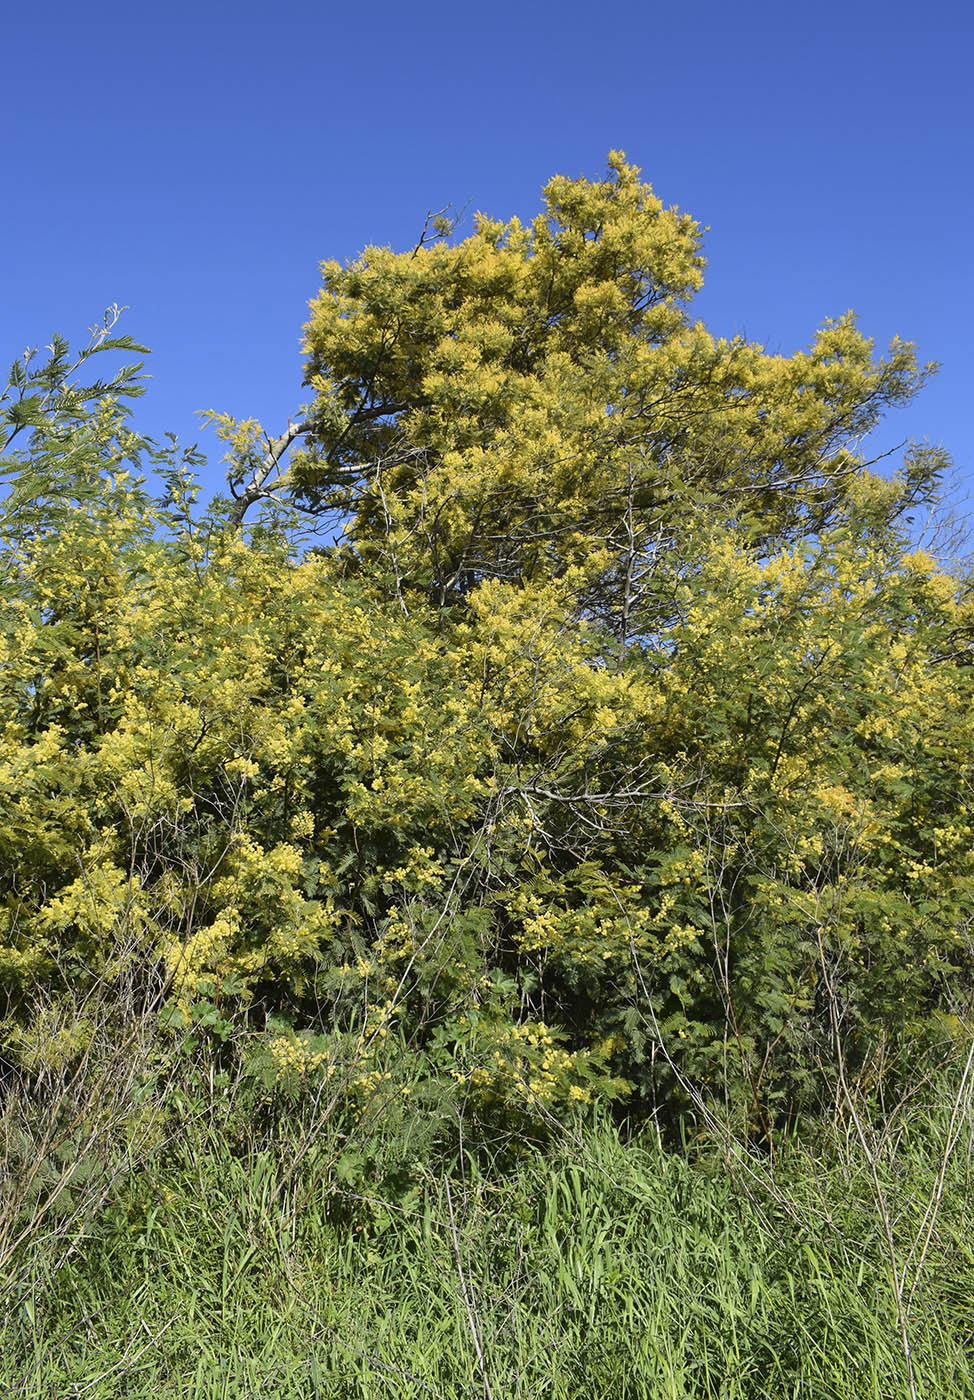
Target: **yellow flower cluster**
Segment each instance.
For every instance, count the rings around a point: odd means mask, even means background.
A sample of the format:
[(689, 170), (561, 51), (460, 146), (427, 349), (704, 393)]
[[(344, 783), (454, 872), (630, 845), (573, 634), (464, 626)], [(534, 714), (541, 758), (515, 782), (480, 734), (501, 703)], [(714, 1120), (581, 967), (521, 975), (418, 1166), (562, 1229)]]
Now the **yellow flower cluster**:
[(304, 1076), (320, 1069), (329, 1063), (328, 1052), (311, 1050), (306, 1042), (295, 1037), (282, 1035), (276, 1037), (269, 1042), (267, 1048), (277, 1071), (281, 1075), (289, 1073)]
[(192, 999), (199, 983), (207, 974), (228, 972), (227, 957), (239, 933), (240, 921), (238, 910), (227, 908), (209, 925), (202, 928), (182, 944), (169, 943), (166, 954), (174, 992), (179, 1000)]

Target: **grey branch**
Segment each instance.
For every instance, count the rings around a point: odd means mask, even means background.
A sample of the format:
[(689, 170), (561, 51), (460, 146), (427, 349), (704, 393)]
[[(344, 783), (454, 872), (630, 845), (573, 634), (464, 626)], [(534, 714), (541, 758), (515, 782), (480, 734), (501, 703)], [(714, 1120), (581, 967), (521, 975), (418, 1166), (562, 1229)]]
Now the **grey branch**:
[(230, 513), (229, 524), (232, 529), (239, 528), (248, 509), (258, 500), (271, 493), (266, 484), (272, 473), (278, 468), (282, 457), (295, 438), (307, 432), (311, 425), (309, 420), (305, 419), (295, 424), (289, 424), (287, 431), (270, 444), (268, 450), (247, 486), (236, 499)]

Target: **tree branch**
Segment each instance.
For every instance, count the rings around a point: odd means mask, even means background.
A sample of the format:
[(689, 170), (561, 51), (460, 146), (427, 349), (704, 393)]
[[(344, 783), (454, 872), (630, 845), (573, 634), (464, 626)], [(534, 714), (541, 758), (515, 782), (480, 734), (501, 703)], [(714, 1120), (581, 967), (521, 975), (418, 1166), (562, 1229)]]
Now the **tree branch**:
[(311, 425), (309, 420), (305, 419), (295, 424), (289, 424), (287, 431), (280, 437), (271, 443), (268, 450), (244, 491), (237, 497), (230, 512), (229, 523), (231, 529), (236, 530), (241, 526), (246, 512), (257, 500), (271, 493), (265, 488), (268, 478), (279, 465), (281, 459), (288, 448), (295, 439), (309, 430)]

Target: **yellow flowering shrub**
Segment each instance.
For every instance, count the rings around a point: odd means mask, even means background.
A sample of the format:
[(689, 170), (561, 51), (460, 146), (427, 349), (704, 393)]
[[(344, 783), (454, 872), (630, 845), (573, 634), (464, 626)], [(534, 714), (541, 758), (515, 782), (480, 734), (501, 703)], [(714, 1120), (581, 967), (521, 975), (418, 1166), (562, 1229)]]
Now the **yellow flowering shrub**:
[[(163, 461), (167, 498), (153, 501), (135, 467), (151, 447), (128, 432), (113, 391), (86, 402), (16, 381), (0, 399), (0, 444), (28, 442), (5, 461), (10, 487), (0, 510), (0, 1054), (34, 1067), (83, 1053), (86, 1030), (58, 1021), (58, 1000), (160, 978), (172, 1024), (199, 1025), (244, 1009), (269, 1081), (327, 1088), (365, 1112), (370, 1105), (445, 1099), (487, 1120), (545, 1123), (608, 1096), (663, 1118), (717, 1105), (760, 1134), (829, 1099), (838, 1070), (869, 1079), (971, 1022), (974, 726), (971, 584), (908, 543), (905, 512), (933, 486), (943, 461), (918, 449), (892, 482), (868, 474), (855, 440), (924, 378), (909, 347), (896, 343), (880, 362), (850, 318), (823, 328), (807, 353), (787, 358), (713, 337), (685, 314), (702, 269), (696, 225), (662, 204), (617, 155), (605, 181), (552, 181), (533, 224), (481, 220), (465, 242), (424, 244), (409, 258), (373, 248), (348, 269), (330, 263), (308, 327), (308, 442), (282, 479), (306, 504), (345, 511), (345, 536), (301, 548), (292, 516), (270, 512), (248, 536), (225, 501), (199, 512), (191, 462)], [(261, 465), (259, 427), (222, 420), (236, 486)]]

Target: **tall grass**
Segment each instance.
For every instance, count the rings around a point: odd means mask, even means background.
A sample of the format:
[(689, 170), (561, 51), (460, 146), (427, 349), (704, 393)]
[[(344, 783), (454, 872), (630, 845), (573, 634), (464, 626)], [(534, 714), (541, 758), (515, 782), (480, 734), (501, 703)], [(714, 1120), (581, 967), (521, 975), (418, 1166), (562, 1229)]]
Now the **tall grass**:
[[(433, 1166), (396, 1138), (351, 1141), (336, 1112), (272, 1112), (258, 1130), (242, 1084), (218, 1086), (197, 1070), (194, 1089), (166, 1084), (171, 1112), (116, 1171), (98, 1174), (85, 1207), (65, 1216), (63, 1229), (23, 1197), (30, 1228), (18, 1236), (5, 1268), (6, 1308), (0, 1330), (0, 1392), (35, 1400), (171, 1397), (192, 1400), (480, 1396), (487, 1400), (766, 1400), (919, 1397), (974, 1397), (974, 1234), (969, 1227), (971, 1123), (968, 1101), (933, 1091), (886, 1133), (869, 1139), (841, 1118), (812, 1142), (785, 1144), (772, 1164), (753, 1155), (668, 1152), (651, 1130), (629, 1141), (605, 1120), (578, 1125), (546, 1149), (528, 1149), (501, 1170), (465, 1151)], [(911, 1370), (901, 1342), (906, 1297)], [(113, 1153), (97, 1140), (85, 1150), (107, 1162)]]
[(470, 1141), (458, 1100), (414, 1095), (419, 1111), (376, 1098), (371, 1114), (351, 1114), (338, 1074), (292, 1096), (246, 1073), (253, 1030), (204, 1015), (189, 1035), (169, 1028), (157, 1014), (166, 986), (134, 976), (104, 983), (79, 1003), (66, 996), (37, 1009), (42, 1033), (0, 1066), (0, 1395), (35, 1400), (222, 1400), (416, 1396), (494, 1400), (800, 1400), (974, 1400), (974, 1231), (970, 1227), (974, 1052), (924, 1076), (918, 1069), (896, 1103), (868, 1103), (862, 1087), (844, 1079), (836, 1086), (835, 1114), (761, 1155), (710, 1121), (706, 1138), (676, 1153), (650, 1127), (629, 1134), (602, 1117), (558, 1127), (543, 1146), (516, 1135)]

